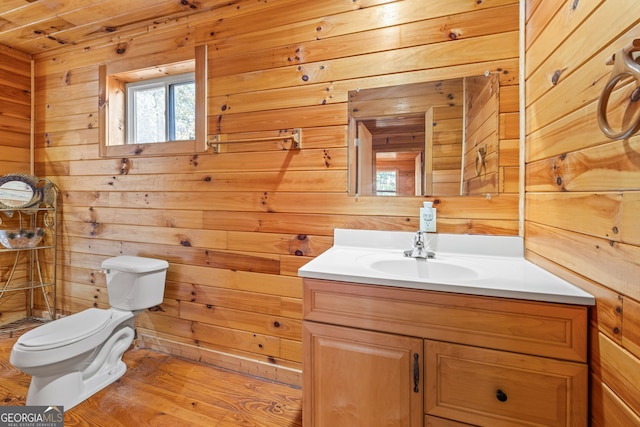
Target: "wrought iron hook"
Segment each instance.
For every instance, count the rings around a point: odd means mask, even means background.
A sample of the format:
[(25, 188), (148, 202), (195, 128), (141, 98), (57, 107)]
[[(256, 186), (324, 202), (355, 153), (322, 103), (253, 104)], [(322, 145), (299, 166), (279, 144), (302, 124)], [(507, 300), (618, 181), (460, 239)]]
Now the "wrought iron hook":
[(607, 110), (609, 98), (617, 83), (622, 79), (626, 77), (631, 77), (636, 81), (636, 85), (640, 85), (640, 66), (633, 57), (634, 52), (640, 51), (640, 39), (634, 39), (630, 45), (622, 49), (613, 56), (612, 60), (607, 61), (607, 65), (613, 63), (613, 68), (610, 79), (605, 86), (599, 100), (598, 107), (598, 121), (601, 131), (608, 137), (615, 140), (628, 138), (640, 129), (640, 113), (636, 118), (628, 128), (618, 132), (613, 129), (610, 125), (607, 116)]

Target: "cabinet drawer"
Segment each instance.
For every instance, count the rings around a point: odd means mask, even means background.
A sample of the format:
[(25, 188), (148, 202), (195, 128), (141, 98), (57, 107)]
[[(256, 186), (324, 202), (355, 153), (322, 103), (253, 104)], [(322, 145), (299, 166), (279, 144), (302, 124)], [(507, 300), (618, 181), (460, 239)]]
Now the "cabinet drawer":
[(475, 427), (474, 425), (463, 423), (458, 422), (437, 417), (426, 415), (424, 422), (424, 427)]
[(587, 365), (584, 364), (478, 348), (455, 344), (426, 340), (425, 345), (425, 410), (427, 414), (482, 426), (498, 427), (519, 425), (536, 426), (569, 426), (574, 427), (587, 425)]
[(421, 290), (310, 279), (304, 279), (303, 310), (303, 319), (359, 328), (464, 344), (569, 360), (586, 362), (587, 342), (587, 307), (577, 306)]

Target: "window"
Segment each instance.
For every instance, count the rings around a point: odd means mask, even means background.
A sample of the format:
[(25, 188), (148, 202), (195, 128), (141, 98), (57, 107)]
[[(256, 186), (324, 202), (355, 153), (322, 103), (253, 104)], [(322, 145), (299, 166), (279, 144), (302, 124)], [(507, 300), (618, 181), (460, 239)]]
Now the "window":
[(99, 66), (99, 115), (98, 119), (100, 156), (105, 157), (125, 158), (129, 156), (162, 156), (176, 154), (189, 154), (207, 151), (207, 45), (201, 45), (192, 50), (177, 50), (169, 55), (165, 64), (157, 65), (157, 58), (153, 55), (119, 61), (108, 62)]
[(381, 196), (391, 196), (396, 195), (397, 189), (397, 174), (395, 170), (391, 171), (376, 171), (376, 195)]
[(195, 139), (195, 79), (194, 72), (155, 79), (128, 83), (126, 85), (127, 120), (126, 124), (128, 144), (165, 142), (172, 141), (191, 140)]

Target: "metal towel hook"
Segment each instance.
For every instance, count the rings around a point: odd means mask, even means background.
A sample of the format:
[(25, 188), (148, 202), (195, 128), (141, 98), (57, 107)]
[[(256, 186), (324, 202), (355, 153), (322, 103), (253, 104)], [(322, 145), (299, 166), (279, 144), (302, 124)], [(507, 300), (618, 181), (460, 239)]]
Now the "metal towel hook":
[(612, 129), (608, 121), (607, 114), (607, 107), (610, 96), (617, 83), (622, 79), (626, 77), (631, 77), (636, 81), (636, 85), (640, 85), (640, 66), (633, 57), (634, 52), (640, 51), (640, 39), (634, 39), (632, 43), (615, 54), (612, 59), (607, 61), (608, 65), (614, 64), (611, 76), (604, 89), (600, 97), (598, 105), (598, 121), (601, 131), (608, 137), (615, 140), (628, 138), (640, 129), (640, 114), (638, 114), (634, 121), (628, 128), (618, 132)]
[(482, 168), (486, 166), (485, 163), (486, 150), (485, 147), (479, 147), (477, 151), (477, 156), (475, 162), (475, 167), (476, 177), (479, 177), (482, 171)]

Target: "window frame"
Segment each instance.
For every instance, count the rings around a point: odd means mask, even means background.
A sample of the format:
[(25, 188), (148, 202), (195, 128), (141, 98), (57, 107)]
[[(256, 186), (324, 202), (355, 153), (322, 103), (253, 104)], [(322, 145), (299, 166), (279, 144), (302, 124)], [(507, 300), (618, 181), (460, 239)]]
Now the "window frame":
[[(111, 62), (99, 66), (99, 145), (100, 157), (107, 158), (125, 158), (131, 156), (159, 156), (175, 154), (191, 154), (202, 153), (208, 151), (207, 140), (207, 45), (195, 46), (195, 50), (176, 52), (175, 56), (166, 60), (166, 64), (156, 65), (157, 58), (152, 57), (126, 61)], [(193, 71), (195, 75), (196, 95), (195, 139), (191, 140), (145, 143), (126, 144), (125, 125), (125, 82), (117, 77), (124, 75), (140, 75), (154, 71), (156, 76), (159, 71), (166, 71), (177, 74)]]
[[(181, 141), (175, 139), (175, 111), (174, 86), (193, 82), (195, 87), (195, 72), (188, 73), (178, 74), (156, 78), (126, 83), (126, 144), (135, 144), (137, 131), (137, 121), (135, 120), (137, 104), (134, 100), (135, 93), (142, 90), (161, 87), (165, 90), (164, 94), (165, 110), (164, 114), (165, 120), (164, 133), (165, 131), (165, 140), (151, 141), (146, 143), (163, 143)], [(195, 129), (194, 131), (194, 140), (195, 138)]]

